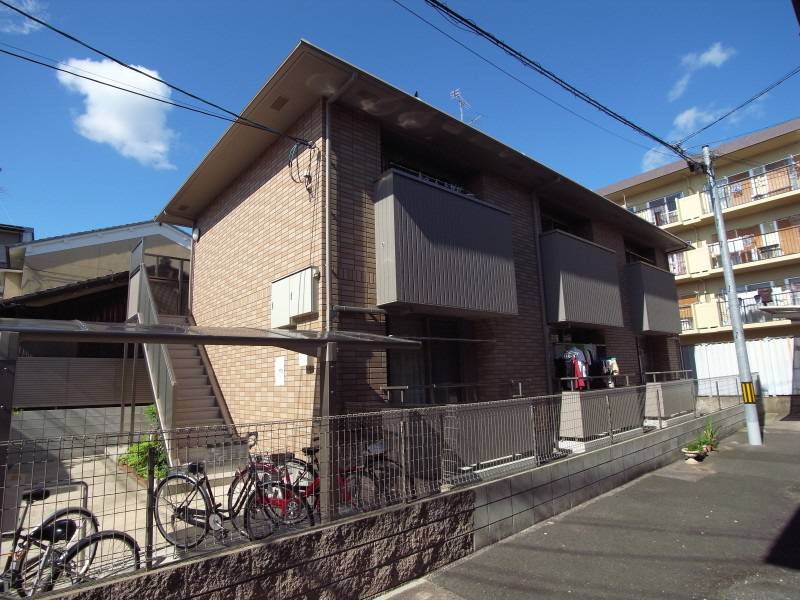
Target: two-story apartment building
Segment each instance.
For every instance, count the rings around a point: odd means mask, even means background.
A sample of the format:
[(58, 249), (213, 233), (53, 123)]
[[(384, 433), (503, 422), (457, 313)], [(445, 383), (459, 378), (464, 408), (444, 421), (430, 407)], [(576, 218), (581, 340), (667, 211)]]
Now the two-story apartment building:
[[(309, 44), (301, 42), (243, 111), (243, 118), (278, 129), (282, 136), (240, 123), (230, 127), (157, 217), (159, 221), (193, 227), (191, 317), (200, 325), (360, 330), (421, 340), (421, 352), (338, 352), (332, 414), (398, 405), (477, 401), (553, 392), (565, 386), (564, 354), (575, 347), (599, 370), (604, 359), (613, 358), (630, 385), (642, 382), (645, 372), (680, 369), (675, 278), (668, 270), (667, 253), (687, 247), (680, 239), (446, 113)], [(278, 349), (208, 346), (208, 355), (231, 415), (236, 422), (309, 416), (318, 397), (320, 368), (312, 358)]]
[[(783, 395), (799, 392), (800, 381), (793, 370), (800, 325), (764, 312), (764, 306), (800, 305), (800, 118), (724, 143), (713, 149), (718, 188), (738, 290), (739, 304), (754, 370), (758, 370), (768, 392)], [(669, 254), (669, 268), (675, 275), (678, 287), (682, 332), (680, 338), (685, 348), (686, 362), (695, 366), (702, 375), (719, 375), (736, 372), (718, 242), (704, 174), (690, 172), (685, 163), (675, 162), (610, 185), (597, 191), (647, 221), (682, 238), (693, 247)]]

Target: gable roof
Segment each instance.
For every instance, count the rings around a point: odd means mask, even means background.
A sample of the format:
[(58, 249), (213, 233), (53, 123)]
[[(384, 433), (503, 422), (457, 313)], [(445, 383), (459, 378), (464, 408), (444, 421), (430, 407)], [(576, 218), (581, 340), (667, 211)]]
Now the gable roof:
[(191, 249), (191, 236), (173, 225), (152, 221), (144, 221), (120, 225), (49, 237), (15, 244), (9, 247), (9, 252), (13, 252), (18, 249), (24, 249), (26, 255), (31, 255), (76, 248), (115, 241), (145, 237), (153, 235), (160, 235), (182, 246), (187, 249)]
[[(544, 165), (435, 107), (302, 40), (240, 114), (247, 118), (267, 125), (284, 132), (316, 102), (340, 93), (337, 102), (355, 110), (365, 112), (388, 130), (416, 136), (443, 153), (452, 153), (466, 167), (473, 167), (479, 171), (487, 169), (533, 190), (547, 186), (547, 192), (572, 210), (615, 225), (661, 249), (670, 250), (687, 247), (684, 241), (660, 229)], [(264, 131), (239, 124), (232, 124), (157, 216), (158, 221), (190, 226), (216, 197), (279, 138)]]

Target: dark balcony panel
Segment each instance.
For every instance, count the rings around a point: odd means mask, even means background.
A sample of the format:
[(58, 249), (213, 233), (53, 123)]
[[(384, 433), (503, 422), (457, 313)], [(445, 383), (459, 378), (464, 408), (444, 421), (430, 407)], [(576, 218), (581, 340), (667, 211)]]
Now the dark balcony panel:
[(460, 313), (517, 314), (516, 282), (513, 256), (511, 215), (490, 205), (398, 171), (388, 171), (376, 185), (375, 216), (377, 303), (381, 306), (420, 306), (431, 312)]
[(640, 262), (627, 264), (625, 271), (625, 284), (630, 304), (634, 329), (639, 332), (646, 333), (680, 333), (682, 329), (681, 318), (677, 301), (677, 291), (674, 277), (672, 273), (648, 264)]
[(541, 246), (547, 320), (551, 323), (569, 323), (623, 327), (623, 320), (616, 254), (611, 250), (559, 230), (542, 233)]

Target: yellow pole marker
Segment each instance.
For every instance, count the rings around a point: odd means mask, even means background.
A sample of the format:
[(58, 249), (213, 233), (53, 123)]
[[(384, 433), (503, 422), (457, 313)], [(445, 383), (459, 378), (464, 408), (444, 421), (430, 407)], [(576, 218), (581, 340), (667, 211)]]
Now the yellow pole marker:
[(755, 393), (754, 386), (752, 382), (742, 382), (741, 384), (743, 403), (748, 404), (755, 404)]

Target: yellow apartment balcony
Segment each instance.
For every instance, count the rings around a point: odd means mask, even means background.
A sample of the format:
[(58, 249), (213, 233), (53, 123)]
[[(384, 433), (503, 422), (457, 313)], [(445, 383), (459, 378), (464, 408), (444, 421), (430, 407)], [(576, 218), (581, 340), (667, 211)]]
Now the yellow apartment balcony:
[[(742, 293), (738, 301), (740, 314), (745, 329), (764, 329), (789, 325), (789, 321), (763, 311), (763, 307), (790, 306), (800, 304), (800, 291), (766, 289)], [(695, 335), (707, 333), (714, 333), (731, 330), (728, 304), (725, 298), (712, 297), (689, 305), (680, 306), (681, 335)]]
[[(746, 271), (786, 265), (800, 262), (800, 226), (794, 225), (774, 230), (744, 235), (729, 239), (728, 244), (734, 271)], [(670, 270), (675, 276), (676, 282), (705, 279), (722, 276), (719, 242), (669, 255)]]
[[(768, 208), (773, 208), (794, 203), (800, 200), (800, 155), (796, 155), (781, 161), (756, 167), (747, 173), (722, 179), (717, 191), (724, 215), (733, 217), (757, 213)], [(665, 206), (634, 208), (629, 209), (642, 218), (655, 225), (674, 233), (687, 228), (705, 225), (713, 222), (713, 212), (708, 194), (704, 192), (699, 192), (676, 199), (674, 211)]]

